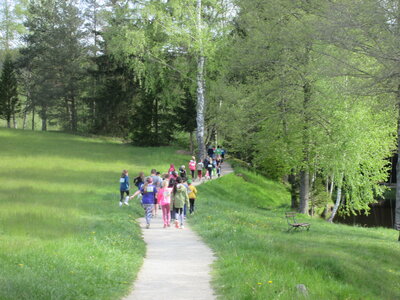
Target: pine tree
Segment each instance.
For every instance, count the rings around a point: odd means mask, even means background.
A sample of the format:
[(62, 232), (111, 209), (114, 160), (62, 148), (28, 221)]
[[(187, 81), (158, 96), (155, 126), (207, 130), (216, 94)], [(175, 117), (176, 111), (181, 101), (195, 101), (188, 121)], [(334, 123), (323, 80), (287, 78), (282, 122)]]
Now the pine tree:
[(32, 98), (36, 105), (40, 107), (39, 114), (42, 120), (42, 130), (47, 130), (47, 122), (53, 119), (60, 123), (63, 128), (75, 132), (78, 127), (78, 108), (80, 100), (80, 82), (82, 78), (84, 58), (84, 49), (81, 43), (83, 34), (82, 29), (82, 21), (75, 1), (53, 0), (39, 0), (30, 2), (28, 19), (25, 24), (29, 31), (25, 38), (27, 46), (22, 52), (29, 64), (35, 87), (32, 91)]
[(10, 55), (7, 53), (4, 63), (0, 79), (0, 118), (1, 118), (7, 121), (7, 127), (10, 128), (11, 126), (11, 120), (20, 110), (20, 104), (18, 96), (17, 87), (17, 80), (13, 63)]

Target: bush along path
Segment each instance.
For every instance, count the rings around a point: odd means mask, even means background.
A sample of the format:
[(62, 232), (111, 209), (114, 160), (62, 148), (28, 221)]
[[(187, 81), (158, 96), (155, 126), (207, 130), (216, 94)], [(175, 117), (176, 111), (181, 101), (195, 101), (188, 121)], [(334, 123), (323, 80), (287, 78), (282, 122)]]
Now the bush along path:
[[(210, 283), (211, 279), (211, 265), (214, 260), (214, 256), (210, 248), (201, 240), (199, 236), (192, 231), (189, 224), (185, 221), (185, 227), (182, 231), (172, 226), (168, 228), (163, 228), (162, 214), (159, 210), (157, 217), (153, 217), (150, 229), (145, 229), (145, 222), (144, 218), (139, 219), (143, 233), (144, 240), (147, 245), (147, 250), (143, 265), (134, 284), (132, 293), (124, 299), (129, 300), (165, 299), (184, 300), (202, 300), (215, 299), (216, 297)], [(225, 175), (234, 171), (226, 161), (223, 165), (221, 176)], [(195, 186), (202, 182), (194, 182)], [(203, 207), (200, 209), (207, 209)]]

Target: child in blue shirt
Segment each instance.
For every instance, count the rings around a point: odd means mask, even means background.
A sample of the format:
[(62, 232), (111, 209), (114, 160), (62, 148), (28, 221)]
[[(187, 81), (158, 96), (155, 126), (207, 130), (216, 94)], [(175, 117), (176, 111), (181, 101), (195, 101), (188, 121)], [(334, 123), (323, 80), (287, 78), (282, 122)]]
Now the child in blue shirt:
[[(127, 170), (123, 170), (120, 179), (120, 201), (119, 206), (121, 207), (123, 203), (126, 205), (128, 205), (129, 189), (130, 188), (129, 183), (129, 179), (128, 172)], [(127, 199), (123, 202), (124, 194), (126, 194)]]
[(144, 209), (145, 210), (146, 228), (150, 228), (150, 222), (153, 215), (154, 201), (156, 198), (157, 193), (157, 189), (155, 185), (154, 186), (152, 177), (147, 177), (143, 186), (132, 196), (128, 199), (131, 199), (140, 194), (142, 195), (142, 199), (141, 202)]

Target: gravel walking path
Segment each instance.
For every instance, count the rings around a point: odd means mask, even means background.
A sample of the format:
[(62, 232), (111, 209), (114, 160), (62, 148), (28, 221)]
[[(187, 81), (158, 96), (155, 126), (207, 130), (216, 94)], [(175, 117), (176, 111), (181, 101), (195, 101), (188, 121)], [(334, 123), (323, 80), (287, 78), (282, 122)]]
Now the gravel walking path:
[[(171, 227), (163, 229), (162, 213), (160, 209), (157, 216), (153, 218), (149, 229), (145, 229), (145, 222), (144, 218), (138, 219), (143, 229), (143, 236), (147, 246), (147, 251), (143, 265), (134, 284), (132, 293), (124, 300), (162, 300), (166, 299), (181, 300), (207, 300), (216, 299), (216, 297), (210, 283), (211, 279), (211, 265), (214, 260), (214, 256), (211, 250), (190, 227), (187, 221), (184, 229), (178, 229)], [(224, 162), (222, 170), (222, 176), (232, 172), (230, 165)], [(201, 183), (195, 182), (195, 186)]]

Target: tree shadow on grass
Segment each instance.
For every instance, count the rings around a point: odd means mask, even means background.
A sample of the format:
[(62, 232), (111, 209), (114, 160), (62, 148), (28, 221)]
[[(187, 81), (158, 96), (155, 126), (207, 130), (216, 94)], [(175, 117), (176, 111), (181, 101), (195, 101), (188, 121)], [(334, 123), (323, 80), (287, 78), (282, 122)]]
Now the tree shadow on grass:
[[(168, 164), (160, 153), (159, 148), (149, 147), (137, 147), (116, 143), (101, 143), (89, 140), (74, 139), (74, 136), (59, 137), (55, 133), (53, 137), (49, 138), (46, 134), (45, 138), (38, 138), (34, 135), (25, 135), (23, 139), (15, 136), (0, 137), (0, 141), (2, 145), (0, 149), (0, 155), (4, 155), (4, 157), (51, 157), (65, 159), (79, 159), (91, 162), (107, 163), (111, 163), (119, 161), (131, 161), (134, 159), (138, 161), (142, 160), (147, 162), (152, 161), (156, 164)], [(175, 153), (176, 149), (172, 147), (162, 147), (168, 157), (174, 156), (179, 157), (179, 155)]]
[(88, 194), (84, 192), (67, 191), (63, 192), (57, 191), (51, 192), (39, 190), (31, 190), (29, 194), (15, 193), (13, 197), (9, 197), (10, 193), (14, 193), (14, 190), (6, 190), (2, 189), (0, 196), (0, 226), (1, 232), (15, 236), (28, 236), (43, 239), (61, 239), (71, 235), (78, 236), (93, 229), (112, 219), (127, 219), (127, 211), (131, 214), (137, 214), (138, 208), (126, 207), (122, 209), (118, 206), (119, 195), (117, 193), (97, 194), (93, 194), (88, 197)]

